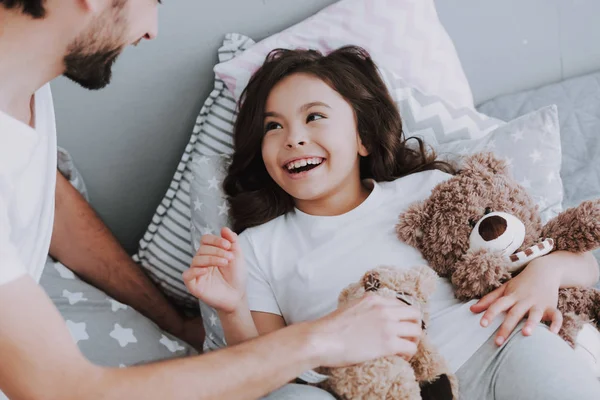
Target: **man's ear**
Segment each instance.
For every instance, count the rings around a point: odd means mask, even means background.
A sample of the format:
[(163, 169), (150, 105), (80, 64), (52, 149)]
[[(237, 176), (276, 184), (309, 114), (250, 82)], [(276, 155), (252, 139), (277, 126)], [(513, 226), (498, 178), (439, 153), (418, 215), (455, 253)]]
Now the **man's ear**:
[(414, 203), (405, 212), (400, 215), (396, 228), (396, 232), (399, 239), (411, 246), (418, 248), (423, 236), (423, 227), (428, 219), (425, 209), (426, 202), (422, 202)]

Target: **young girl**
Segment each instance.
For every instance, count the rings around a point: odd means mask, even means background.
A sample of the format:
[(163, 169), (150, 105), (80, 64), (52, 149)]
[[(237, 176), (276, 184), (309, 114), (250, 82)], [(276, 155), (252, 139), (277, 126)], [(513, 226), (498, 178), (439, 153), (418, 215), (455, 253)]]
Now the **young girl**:
[[(397, 240), (394, 228), (399, 214), (412, 203), (426, 198), (434, 186), (451, 176), (452, 167), (436, 159), (420, 140), (408, 141), (403, 138), (400, 115), (368, 54), (358, 47), (345, 47), (325, 56), (313, 51), (276, 50), (270, 54), (262, 68), (254, 75), (243, 94), (235, 130), (235, 151), (224, 187), (229, 197), (236, 234), (225, 228), (220, 237), (206, 235), (185, 280), (193, 294), (218, 309), (229, 345), (300, 322), (316, 319), (336, 309), (338, 292), (378, 264), (406, 268), (425, 263), (417, 250)], [(442, 278), (430, 303), (431, 321), (426, 332), (459, 377), (462, 399), (600, 399), (600, 384), (556, 333), (561, 325), (561, 315), (556, 309), (559, 288), (571, 285), (592, 285), (598, 279), (598, 265), (590, 254), (554, 253), (531, 263), (520, 275), (478, 302), (464, 303), (455, 300), (450, 282)], [(553, 321), (550, 330), (540, 323), (541, 319)], [(475, 314), (486, 311), (482, 319)]]

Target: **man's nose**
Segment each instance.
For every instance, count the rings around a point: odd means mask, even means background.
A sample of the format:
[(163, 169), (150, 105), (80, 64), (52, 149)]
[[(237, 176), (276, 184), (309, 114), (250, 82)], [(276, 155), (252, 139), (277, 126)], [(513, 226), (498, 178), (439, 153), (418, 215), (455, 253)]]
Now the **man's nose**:
[(144, 39), (151, 40), (155, 39), (158, 35), (158, 14), (159, 13), (155, 12), (151, 20), (151, 25), (149, 29), (145, 35), (144, 34)]

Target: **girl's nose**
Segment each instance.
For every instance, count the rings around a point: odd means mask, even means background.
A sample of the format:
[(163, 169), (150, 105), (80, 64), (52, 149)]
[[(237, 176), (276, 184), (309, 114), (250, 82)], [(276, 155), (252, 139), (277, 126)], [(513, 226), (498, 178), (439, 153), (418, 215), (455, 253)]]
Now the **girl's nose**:
[(299, 141), (294, 141), (296, 142), (291, 141), (286, 144), (287, 148), (292, 149), (292, 148), (304, 146), (307, 143), (303, 140)]

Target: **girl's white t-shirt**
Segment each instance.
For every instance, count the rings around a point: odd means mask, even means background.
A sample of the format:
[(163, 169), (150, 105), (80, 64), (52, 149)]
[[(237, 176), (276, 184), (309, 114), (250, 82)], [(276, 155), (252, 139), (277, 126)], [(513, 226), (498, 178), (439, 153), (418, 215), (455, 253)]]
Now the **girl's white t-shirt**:
[[(436, 170), (413, 174), (395, 181), (382, 183), (368, 182), (374, 188), (367, 199), (355, 209), (343, 215), (325, 217), (308, 215), (297, 209), (260, 226), (248, 229), (239, 236), (249, 272), (247, 292), (250, 310), (282, 315), (288, 325), (309, 320), (315, 320), (335, 310), (339, 294), (346, 286), (359, 280), (365, 272), (380, 265), (393, 266), (404, 269), (427, 264), (418, 250), (400, 241), (396, 236), (395, 227), (401, 212), (414, 202), (426, 199), (437, 184), (449, 178), (448, 174)], [(469, 308), (475, 301), (464, 303), (455, 299), (451, 284), (447, 279), (439, 278), (438, 287), (429, 302), (431, 317), (427, 332), (428, 336), (455, 372), (486, 342), (503, 321), (499, 316), (487, 329), (480, 326), (481, 315), (474, 315)]]
[(36, 92), (34, 98), (34, 129), (4, 113), (0, 112), (0, 287), (28, 273), (37, 283), (41, 276), (48, 253), (53, 227), (57, 165), (57, 150), (55, 120), (52, 98), (49, 83)]

